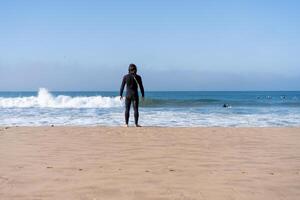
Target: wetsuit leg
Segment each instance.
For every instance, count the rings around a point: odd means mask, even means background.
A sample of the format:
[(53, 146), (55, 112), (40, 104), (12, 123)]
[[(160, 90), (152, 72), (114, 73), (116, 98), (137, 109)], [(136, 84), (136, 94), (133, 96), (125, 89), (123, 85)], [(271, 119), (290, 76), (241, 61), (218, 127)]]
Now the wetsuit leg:
[(134, 114), (135, 124), (138, 125), (139, 111), (138, 112), (139, 102), (139, 97), (134, 97), (133, 102)]
[(126, 97), (125, 102), (125, 123), (128, 124), (129, 120), (130, 112), (131, 100), (133, 100), (129, 97)]

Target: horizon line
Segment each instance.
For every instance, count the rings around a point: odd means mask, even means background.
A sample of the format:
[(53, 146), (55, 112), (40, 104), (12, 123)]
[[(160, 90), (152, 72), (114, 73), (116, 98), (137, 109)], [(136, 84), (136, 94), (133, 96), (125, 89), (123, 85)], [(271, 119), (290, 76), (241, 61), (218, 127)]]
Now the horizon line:
[[(145, 94), (147, 92), (300, 92), (300, 90), (149, 90), (145, 90)], [(46, 89), (50, 92), (119, 92), (119, 90), (50, 90)], [(40, 90), (0, 90), (0, 92), (37, 92)]]

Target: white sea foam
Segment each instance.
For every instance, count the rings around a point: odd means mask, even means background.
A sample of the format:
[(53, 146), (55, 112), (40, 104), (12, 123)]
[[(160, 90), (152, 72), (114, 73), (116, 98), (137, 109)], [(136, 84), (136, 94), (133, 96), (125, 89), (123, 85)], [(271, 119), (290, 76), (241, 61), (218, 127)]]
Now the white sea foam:
[(50, 108), (104, 108), (121, 107), (122, 103), (119, 99), (119, 97), (104, 97), (100, 96), (84, 97), (73, 97), (62, 95), (56, 97), (51, 94), (48, 90), (44, 88), (40, 88), (37, 96), (25, 97), (3, 98), (2, 96), (0, 99), (0, 108), (27, 108), (31, 107)]
[[(171, 111), (151, 111), (147, 108), (142, 108), (140, 114), (140, 123), (145, 126), (155, 126), (178, 127), (209, 127), (213, 126), (224, 127), (300, 127), (300, 114), (290, 114), (283, 116), (279, 114), (247, 114), (243, 115), (235, 114), (225, 114), (215, 113), (207, 114)], [(119, 126), (124, 124), (124, 110), (121, 108), (107, 110), (104, 112), (99, 112), (99, 109), (73, 109), (69, 110), (65, 109), (39, 108), (25, 109), (21, 108), (6, 109), (2, 109), (0, 117), (0, 126), (12, 126), (16, 125), (23, 126), (47, 126), (52, 124), (57, 125), (93, 126), (97, 125), (114, 126)], [(134, 124), (132, 115), (130, 119), (130, 125)]]

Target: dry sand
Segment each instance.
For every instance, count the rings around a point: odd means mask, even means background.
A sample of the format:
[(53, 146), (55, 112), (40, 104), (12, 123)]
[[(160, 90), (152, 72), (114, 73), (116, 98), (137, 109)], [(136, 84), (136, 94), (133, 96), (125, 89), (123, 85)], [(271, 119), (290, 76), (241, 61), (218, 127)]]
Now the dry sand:
[(112, 199), (123, 200), (131, 199), (142, 200), (164, 200), (171, 199), (178, 200), (199, 199), (214, 200), (231, 199), (284, 200), (300, 200), (300, 128), (150, 128), (134, 128), (82, 127), (16, 127), (5, 129), (3, 126), (0, 130), (0, 199), (75, 199), (108, 200)]

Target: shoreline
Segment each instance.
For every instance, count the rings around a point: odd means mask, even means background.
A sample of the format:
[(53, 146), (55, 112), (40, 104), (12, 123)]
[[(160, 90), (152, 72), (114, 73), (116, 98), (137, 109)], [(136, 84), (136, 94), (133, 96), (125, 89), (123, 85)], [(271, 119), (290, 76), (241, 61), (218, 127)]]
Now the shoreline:
[(0, 129), (11, 128), (88, 128), (86, 129), (93, 128), (126, 128), (147, 129), (157, 128), (162, 129), (214, 129), (212, 128), (221, 129), (256, 129), (254, 128), (263, 129), (300, 129), (300, 126), (147, 126), (135, 127), (135, 125), (133, 124), (129, 124), (129, 127), (125, 127), (122, 125), (58, 125), (52, 124), (50, 125), (38, 125), (34, 126), (14, 125), (0, 125)]
[(227, 127), (144, 127), (140, 128), (110, 127), (97, 126), (91, 127), (66, 126), (10, 127), (6, 130), (4, 125), (0, 130), (0, 193), (1, 199), (164, 199), (281, 199), (297, 200), (300, 194), (300, 127)]

